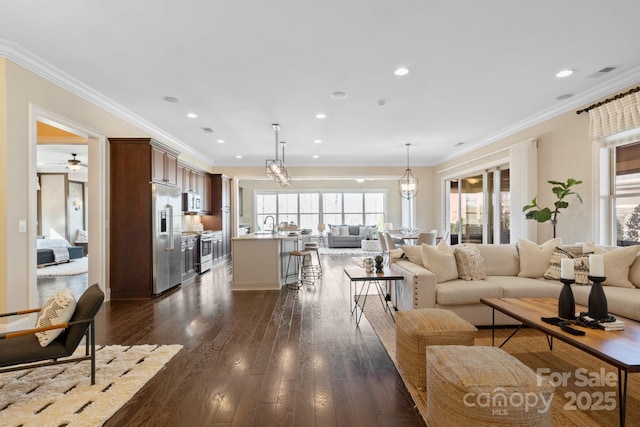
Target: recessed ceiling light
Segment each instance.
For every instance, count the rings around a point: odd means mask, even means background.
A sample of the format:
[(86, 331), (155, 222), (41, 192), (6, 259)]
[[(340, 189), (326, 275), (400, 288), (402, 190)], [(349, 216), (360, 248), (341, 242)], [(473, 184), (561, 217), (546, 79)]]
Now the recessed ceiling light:
[(240, 159), (244, 157), (241, 155), (238, 155), (234, 156), (238, 159)]
[(179, 99), (175, 97), (170, 96), (166, 96), (162, 98), (167, 102), (174, 103), (178, 103), (179, 101)]
[(568, 69), (560, 71), (556, 75), (556, 77), (561, 78), (571, 76), (569, 75), (573, 74), (573, 70)]
[(318, 119), (323, 119), (327, 117), (326, 114), (322, 113), (317, 113), (315, 117)]
[(572, 94), (564, 94), (557, 97), (556, 100), (565, 100), (570, 98), (574, 95)]
[(381, 99), (377, 101), (377, 105), (381, 107), (385, 106), (386, 102), (386, 100), (385, 99)]
[(185, 115), (189, 118), (197, 118), (198, 116), (197, 114), (193, 113), (188, 113)]
[(398, 76), (404, 76), (408, 74), (409, 73), (409, 69), (405, 67), (398, 67), (394, 72), (395, 75)]
[(459, 142), (457, 142), (457, 143), (453, 145), (456, 147), (457, 147), (461, 146), (465, 144), (465, 142), (461, 142), (463, 141)]
[(204, 132), (209, 133), (214, 133), (214, 130), (210, 127), (204, 127), (202, 128)]
[(218, 139), (216, 142), (220, 144), (226, 143), (225, 142), (225, 141), (221, 139)]
[(356, 180), (358, 183), (362, 183), (366, 180), (362, 179), (357, 179)]
[(321, 144), (322, 142), (322, 140), (318, 139), (317, 139), (313, 141), (315, 144)]
[(347, 95), (345, 92), (341, 91), (336, 91), (332, 93), (331, 96), (334, 99), (342, 99), (346, 97)]
[(319, 155), (313, 155), (312, 158), (317, 159), (319, 158)]

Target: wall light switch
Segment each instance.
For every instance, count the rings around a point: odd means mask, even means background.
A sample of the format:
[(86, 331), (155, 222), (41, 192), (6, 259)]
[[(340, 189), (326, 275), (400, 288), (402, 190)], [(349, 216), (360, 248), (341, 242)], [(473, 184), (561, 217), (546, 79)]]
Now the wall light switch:
[(25, 220), (19, 220), (19, 227), (18, 231), (22, 233), (28, 232), (27, 231), (27, 221)]

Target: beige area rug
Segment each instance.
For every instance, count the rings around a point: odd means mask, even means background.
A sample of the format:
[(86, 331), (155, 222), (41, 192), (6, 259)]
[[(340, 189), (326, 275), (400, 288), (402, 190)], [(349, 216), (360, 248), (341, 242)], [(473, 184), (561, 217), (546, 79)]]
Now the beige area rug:
[(45, 277), (68, 276), (82, 274), (88, 272), (88, 258), (86, 255), (85, 257), (74, 259), (64, 263), (37, 268), (37, 277)]
[[(547, 377), (555, 378), (566, 377), (564, 381), (558, 379), (552, 403), (552, 426), (616, 426), (619, 422), (617, 383), (617, 370), (610, 365), (557, 340), (553, 344), (553, 351), (549, 350), (545, 336), (540, 332), (527, 328), (519, 331), (503, 348), (535, 371), (543, 373)], [(364, 313), (392, 360), (397, 367), (395, 345), (395, 325), (388, 313), (384, 312), (380, 303), (372, 299), (367, 303)], [(628, 375), (628, 386), (626, 426), (640, 426), (640, 373)], [(426, 412), (426, 393), (413, 386), (403, 377), (406, 386), (424, 419)], [(480, 329), (475, 345), (491, 346), (491, 329)], [(496, 329), (496, 344), (501, 343), (513, 332), (512, 328)]]
[[(180, 345), (140, 345), (136, 346), (107, 346), (99, 348), (96, 354), (96, 384), (92, 386), (90, 382), (90, 361), (85, 361), (0, 374), (0, 426), (84, 426), (100, 426), (137, 393), (183, 347)], [(84, 355), (84, 345), (77, 350)]]

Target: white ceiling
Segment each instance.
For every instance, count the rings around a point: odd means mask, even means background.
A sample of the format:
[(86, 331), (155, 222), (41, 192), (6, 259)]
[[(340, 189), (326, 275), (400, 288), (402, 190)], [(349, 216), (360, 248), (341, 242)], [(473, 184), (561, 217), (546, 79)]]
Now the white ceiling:
[[(560, 1), (456, 0), (355, 0), (189, 1), (127, 0), (88, 2), (84, 0), (26, 0), (3, 2), (0, 18), (0, 39), (43, 60), (106, 97), (219, 166), (264, 166), (264, 160), (275, 156), (275, 139), (271, 123), (281, 123), (280, 139), (287, 141), (286, 162), (289, 166), (400, 166), (406, 164), (406, 143), (411, 143), (411, 165), (432, 165), (549, 116), (572, 109), (640, 81), (640, 24), (640, 0), (564, 0)], [(412, 71), (405, 77), (395, 77), (393, 70), (402, 64)], [(554, 74), (565, 68), (576, 70), (572, 76), (561, 80)], [(598, 78), (588, 77), (607, 66), (617, 69)], [(335, 91), (347, 92), (347, 98), (336, 100), (329, 95)], [(164, 96), (179, 97), (180, 103), (165, 102)], [(567, 101), (556, 101), (558, 95), (573, 94)], [(324, 121), (314, 118), (319, 111), (328, 114)], [(189, 111), (199, 114), (195, 120), (184, 117)], [(203, 132), (202, 127), (211, 127), (213, 134)]]

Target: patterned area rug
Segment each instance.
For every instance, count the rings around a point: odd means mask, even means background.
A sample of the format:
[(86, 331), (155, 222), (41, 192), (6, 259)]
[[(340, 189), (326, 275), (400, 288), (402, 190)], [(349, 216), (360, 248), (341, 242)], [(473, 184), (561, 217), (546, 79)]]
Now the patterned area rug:
[(37, 269), (37, 277), (44, 277), (67, 276), (82, 274), (88, 272), (88, 257), (87, 256), (80, 258), (71, 260), (67, 262), (55, 265), (44, 266)]
[[(90, 382), (90, 361), (85, 361), (0, 374), (0, 426), (100, 426), (137, 393), (182, 347), (181, 345), (141, 345), (137, 346), (105, 346), (96, 351), (96, 384), (92, 386)], [(84, 355), (84, 344), (77, 350)]]
[[(617, 396), (617, 371), (610, 365), (597, 359), (558, 340), (554, 340), (553, 351), (550, 351), (544, 334), (532, 329), (526, 328), (520, 330), (502, 349), (517, 358), (536, 372), (543, 372), (547, 378), (565, 378), (557, 383), (551, 407), (551, 426), (609, 426), (618, 425), (619, 417), (619, 402)], [(397, 367), (395, 344), (395, 324), (377, 301), (371, 300), (372, 304), (367, 303), (363, 314), (372, 326), (393, 362)], [(640, 426), (640, 374), (628, 374), (628, 386), (626, 425)], [(414, 387), (407, 379), (403, 378), (406, 386), (424, 419), (426, 412), (426, 393)], [(484, 328), (479, 330), (475, 345), (491, 346), (491, 328)], [(496, 343), (502, 343), (513, 330), (512, 328), (501, 328), (496, 330)]]

